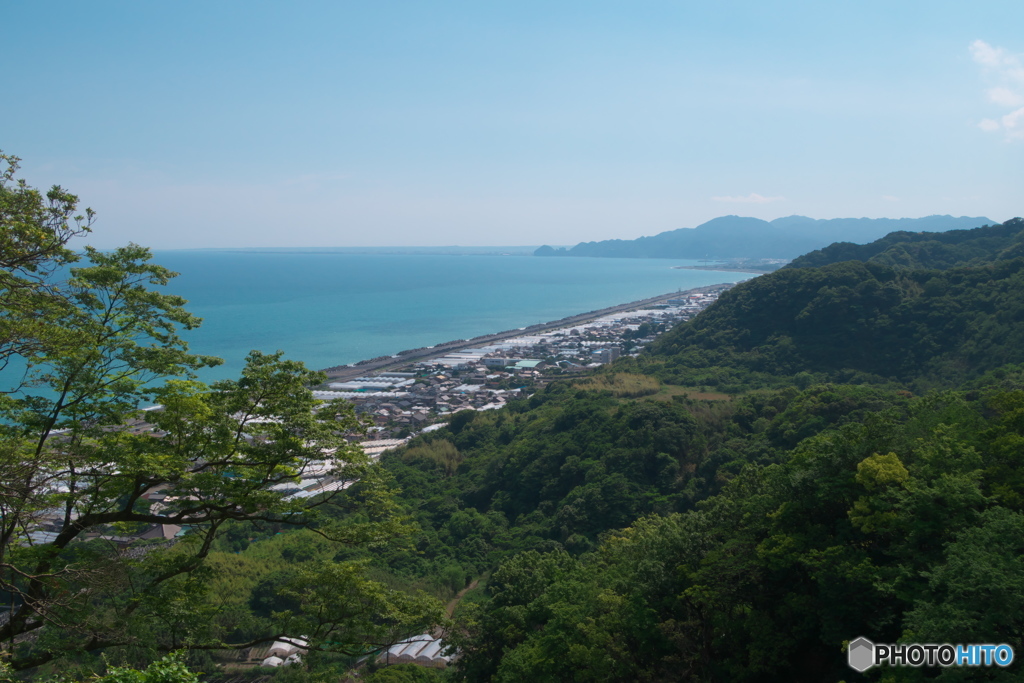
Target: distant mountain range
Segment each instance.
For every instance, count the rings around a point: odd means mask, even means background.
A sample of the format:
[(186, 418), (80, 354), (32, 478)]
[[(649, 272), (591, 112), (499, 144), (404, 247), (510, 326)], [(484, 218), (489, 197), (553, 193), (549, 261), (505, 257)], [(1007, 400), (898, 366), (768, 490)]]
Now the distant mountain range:
[(731, 215), (713, 219), (694, 228), (682, 228), (632, 240), (606, 240), (598, 242), (584, 242), (568, 249), (542, 246), (533, 253), (537, 256), (588, 256), (593, 257), (715, 259), (746, 258), (792, 258), (837, 242), (867, 243), (893, 232), (942, 232), (950, 230), (975, 228), (996, 222), (984, 217), (937, 215), (920, 218), (880, 219), (858, 218), (814, 219), (802, 216), (790, 216), (768, 221), (755, 218)]

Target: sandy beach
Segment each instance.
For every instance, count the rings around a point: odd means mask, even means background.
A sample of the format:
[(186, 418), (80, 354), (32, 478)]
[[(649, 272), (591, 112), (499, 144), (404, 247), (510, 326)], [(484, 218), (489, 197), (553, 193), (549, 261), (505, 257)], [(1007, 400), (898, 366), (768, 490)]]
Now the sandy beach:
[(365, 360), (355, 364), (331, 367), (323, 370), (331, 381), (344, 381), (373, 372), (392, 369), (427, 359), (441, 357), (456, 351), (495, 343), (525, 334), (536, 333), (576, 325), (594, 320), (610, 314), (640, 309), (665, 303), (669, 300), (730, 286), (736, 283), (719, 283), (670, 293), (587, 312), (548, 322), (525, 327), (467, 339), (454, 340), (430, 347), (402, 351), (395, 355)]

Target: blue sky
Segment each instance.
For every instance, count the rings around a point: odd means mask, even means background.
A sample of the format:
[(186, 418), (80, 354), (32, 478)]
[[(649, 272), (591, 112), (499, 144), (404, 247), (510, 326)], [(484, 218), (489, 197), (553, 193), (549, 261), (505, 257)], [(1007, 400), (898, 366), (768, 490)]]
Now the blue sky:
[(58, 183), (77, 193), (100, 215), (89, 242), (105, 248), (131, 241), (153, 247), (574, 244), (587, 239), (630, 238), (698, 224), (717, 216), (912, 217), (935, 214), (985, 216), (1001, 221), (1020, 214), (1024, 156), (1024, 2), (1008, 2), (630, 2), (450, 2), (241, 2), (47, 2), (4, 3), (5, 64), (0, 122), (0, 150), (23, 157), (21, 176), (37, 187)]

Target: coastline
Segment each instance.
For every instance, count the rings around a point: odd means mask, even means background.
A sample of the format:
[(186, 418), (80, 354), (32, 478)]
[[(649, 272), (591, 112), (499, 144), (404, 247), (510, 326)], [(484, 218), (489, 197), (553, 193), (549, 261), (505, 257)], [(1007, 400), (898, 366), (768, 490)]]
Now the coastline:
[[(708, 285), (669, 293), (570, 316), (558, 320), (466, 339), (453, 340), (430, 347), (401, 351), (393, 356), (385, 356), (364, 360), (351, 365), (336, 366), (324, 369), (329, 381), (346, 381), (366, 374), (405, 366), (415, 362), (441, 357), (459, 350), (496, 343), (514, 337), (576, 325), (594, 320), (610, 314), (635, 310), (664, 303), (671, 299), (732, 287), (736, 282)], [(714, 270), (734, 270), (740, 272), (764, 274), (760, 271), (719, 268)]]
[(760, 269), (749, 267), (710, 266), (673, 266), (673, 269), (694, 270), (719, 271), (723, 271), (744, 273), (757, 274), (759, 275), (774, 272), (770, 269)]

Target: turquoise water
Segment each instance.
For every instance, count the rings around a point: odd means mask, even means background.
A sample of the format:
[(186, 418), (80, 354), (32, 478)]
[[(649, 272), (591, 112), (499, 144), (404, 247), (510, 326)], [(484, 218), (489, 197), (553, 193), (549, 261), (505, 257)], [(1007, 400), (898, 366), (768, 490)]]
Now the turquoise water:
[(194, 352), (224, 357), (226, 364), (203, 372), (204, 381), (237, 376), (248, 350), (285, 351), (285, 355), (319, 369), (451, 340), (530, 325), (634, 300), (710, 284), (739, 281), (751, 277), (741, 273), (672, 269), (692, 261), (643, 259), (543, 258), (527, 256), (406, 254), (357, 254), (320, 251), (156, 251), (153, 261), (181, 273), (166, 289), (189, 300), (188, 309), (205, 320), (201, 329), (185, 334)]

